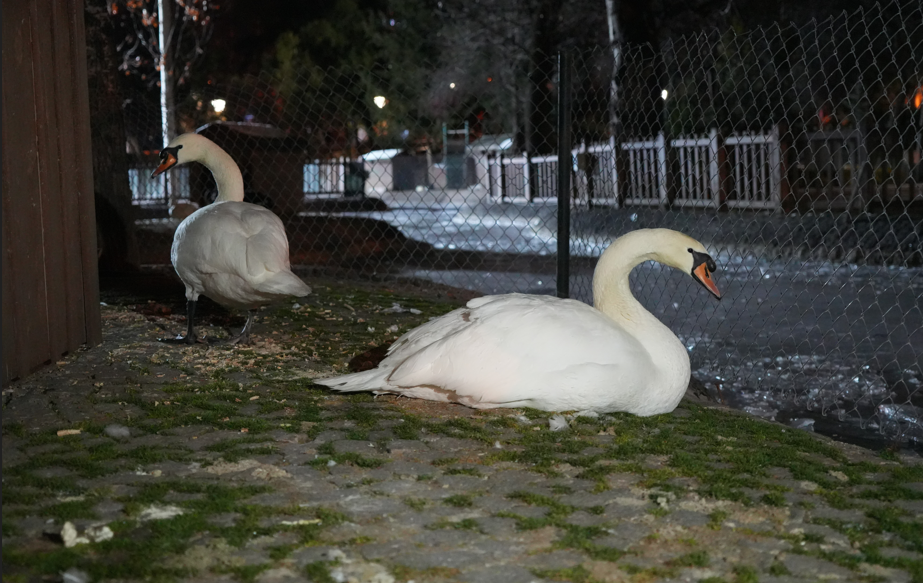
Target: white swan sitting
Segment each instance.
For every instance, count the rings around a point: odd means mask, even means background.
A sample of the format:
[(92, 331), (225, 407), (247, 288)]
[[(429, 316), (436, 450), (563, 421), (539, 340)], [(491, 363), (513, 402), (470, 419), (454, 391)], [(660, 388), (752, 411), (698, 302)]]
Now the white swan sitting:
[(599, 258), (593, 281), (595, 308), (578, 301), (545, 296), (514, 294), (483, 297), (406, 333), (395, 342), (377, 369), (316, 381), (338, 391), (371, 391), (445, 402), (455, 402), (475, 408), (528, 407), (551, 411), (628, 412), (644, 417), (672, 411), (683, 397), (690, 379), (690, 363), (687, 350), (676, 336), (632, 296), (629, 287), (629, 271), (644, 261), (653, 260), (690, 274), (720, 300), (720, 292), (710, 276), (717, 268), (701, 243), (683, 234), (665, 229), (636, 230), (617, 239)]
[(257, 307), (291, 296), (301, 297), (309, 294), (312, 290), (290, 270), (289, 245), (282, 221), (272, 212), (261, 206), (243, 202), (244, 190), (241, 172), (232, 158), (211, 140), (197, 134), (187, 133), (176, 137), (160, 154), (161, 163), (152, 174), (152, 178), (179, 164), (198, 161), (209, 169), (216, 180), (218, 195), (215, 202), (195, 211), (181, 222), (175, 233), (171, 253), (173, 266), (186, 287), (187, 309), (187, 335), (174, 340), (192, 344), (198, 340), (193, 325), (196, 301), (202, 293), (225, 307), (249, 310), (247, 321), (239, 336), (231, 339), (231, 343), (247, 343)]

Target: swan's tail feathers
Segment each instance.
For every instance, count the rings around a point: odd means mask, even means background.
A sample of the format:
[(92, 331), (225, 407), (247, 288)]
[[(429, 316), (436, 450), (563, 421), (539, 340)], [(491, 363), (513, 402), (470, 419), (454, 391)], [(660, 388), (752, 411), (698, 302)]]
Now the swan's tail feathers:
[(388, 373), (378, 368), (369, 370), (340, 376), (326, 379), (316, 380), (314, 382), (340, 392), (354, 392), (380, 390), (384, 388), (385, 375)]
[(259, 291), (271, 295), (302, 297), (309, 295), (312, 290), (308, 285), (292, 272), (287, 270), (283, 270), (260, 282), (258, 286)]

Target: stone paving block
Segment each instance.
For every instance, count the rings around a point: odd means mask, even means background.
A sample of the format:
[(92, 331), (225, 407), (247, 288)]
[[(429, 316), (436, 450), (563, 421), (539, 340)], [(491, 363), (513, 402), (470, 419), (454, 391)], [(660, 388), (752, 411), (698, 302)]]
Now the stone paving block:
[(538, 583), (544, 580), (537, 577), (528, 569), (524, 567), (511, 565), (499, 565), (473, 569), (464, 572), (457, 578), (464, 583)]
[(553, 551), (533, 554), (526, 557), (521, 560), (522, 565), (529, 569), (559, 569), (571, 567), (581, 564), (586, 558), (581, 554), (575, 551), (569, 550), (555, 550)]
[(566, 519), (566, 522), (578, 526), (596, 526), (606, 524), (611, 522), (604, 516), (593, 514), (582, 510), (578, 510), (569, 515)]
[(428, 547), (463, 547), (474, 543), (484, 538), (484, 535), (468, 530), (446, 529), (440, 529), (420, 533), (410, 539), (411, 544), (419, 548)]
[(712, 519), (705, 513), (686, 510), (673, 510), (668, 517), (670, 522), (687, 528), (700, 527), (708, 525)]
[(785, 554), (780, 556), (781, 561), (793, 576), (818, 581), (822, 580), (833, 581), (837, 580), (852, 581), (857, 577), (855, 573), (828, 561), (805, 555)]
[[(391, 562), (403, 562), (398, 560), (402, 555), (408, 551), (407, 542), (403, 540), (398, 541), (392, 541), (380, 543), (370, 543), (359, 546), (356, 550), (367, 560), (374, 560), (385, 559)], [(412, 566), (408, 564), (405, 566)]]
[(430, 449), (434, 451), (445, 452), (454, 452), (463, 451), (469, 454), (486, 448), (486, 444), (475, 440), (440, 436), (437, 436), (430, 439), (423, 440), (428, 444)]
[(209, 516), (206, 520), (211, 525), (218, 527), (232, 527), (242, 515), (238, 513), (222, 513)]
[(516, 534), (517, 530), (517, 521), (511, 518), (489, 516), (477, 519), (480, 530), (486, 534), (495, 537), (510, 537)]
[(576, 492), (558, 497), (558, 501), (564, 504), (580, 507), (603, 506), (611, 502), (614, 497), (612, 493), (607, 492), (595, 494), (587, 492)]
[(390, 472), (397, 477), (406, 477), (415, 478), (421, 475), (432, 475), (436, 473), (434, 468), (430, 465), (411, 461), (399, 460), (395, 460), (387, 465)]
[(342, 499), (338, 502), (338, 506), (341, 511), (353, 520), (360, 520), (364, 518), (374, 518), (390, 514), (394, 514), (406, 511), (408, 507), (401, 501), (396, 499), (384, 497), (375, 497), (361, 494)]
[(429, 451), (430, 447), (422, 441), (416, 440), (392, 439), (386, 445), (386, 451), (394, 455), (404, 455), (415, 452), (424, 451)]
[(124, 504), (110, 500), (105, 500), (100, 502), (93, 507), (93, 512), (98, 516), (100, 520), (109, 521), (116, 520), (124, 517)]
[(623, 550), (627, 549), (643, 540), (646, 537), (653, 533), (653, 528), (647, 524), (632, 522), (621, 522), (612, 526), (607, 529), (608, 535), (595, 539), (594, 543), (604, 546)]
[(859, 563), (858, 570), (862, 573), (880, 581), (886, 581), (889, 583), (909, 583), (912, 579), (911, 575), (904, 571), (879, 565), (864, 563)]
[(265, 570), (255, 577), (255, 583), (307, 583), (308, 579), (300, 575), (287, 567), (276, 567)]
[(854, 523), (861, 524), (866, 521), (865, 511), (858, 509), (837, 509), (821, 505), (819, 505), (814, 508), (807, 511), (807, 516), (814, 518), (832, 519), (849, 523)]
[(889, 558), (907, 559), (909, 560), (916, 561), (923, 560), (923, 554), (896, 547), (882, 547), (879, 551), (882, 556)]
[(415, 550), (408, 551), (406, 546), (390, 557), (389, 562), (399, 564), (409, 568), (422, 570), (440, 567), (448, 568), (463, 569), (480, 563), (483, 558), (480, 552), (463, 549), (441, 549), (437, 552), (427, 552)]
[(440, 475), (433, 482), (442, 487), (447, 487), (450, 489), (465, 492), (472, 492), (478, 490), (482, 490), (488, 487), (488, 482), (486, 478), (482, 477), (466, 475)]
[[(296, 549), (289, 555), (289, 559), (300, 569), (308, 564), (318, 562), (327, 562), (333, 560), (331, 556), (330, 551), (339, 549), (335, 546), (311, 546), (309, 547), (303, 547)], [(360, 549), (365, 547), (358, 547)]]
[(388, 480), (373, 484), (374, 490), (382, 494), (392, 496), (410, 496), (420, 489), (419, 482), (409, 479), (397, 479), (395, 480)]
[(341, 440), (345, 438), (345, 432), (333, 430), (324, 430), (315, 436), (314, 440), (308, 443), (307, 445), (315, 447), (329, 442)]
[(651, 507), (649, 502), (643, 502), (636, 504), (622, 504), (616, 503), (610, 504), (604, 507), (603, 515), (605, 519), (611, 522), (616, 522), (633, 519), (647, 514), (647, 509)]
[(488, 479), (488, 486), (492, 493), (502, 495), (517, 491), (526, 489), (531, 484), (541, 482), (542, 476), (532, 472), (513, 470), (497, 471)]
[(337, 453), (355, 453), (367, 457), (378, 457), (383, 456), (374, 442), (366, 441), (343, 439), (331, 441)]

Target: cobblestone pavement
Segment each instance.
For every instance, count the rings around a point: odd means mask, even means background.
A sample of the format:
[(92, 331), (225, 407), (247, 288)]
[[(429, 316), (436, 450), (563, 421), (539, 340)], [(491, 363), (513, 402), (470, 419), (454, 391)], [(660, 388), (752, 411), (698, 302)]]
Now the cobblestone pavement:
[[(463, 292), (417, 287), (409, 283), (373, 284), (311, 279), (316, 292), (305, 301), (264, 312), (251, 347), (166, 345), (156, 339), (183, 329), (181, 289), (151, 286), (142, 293), (104, 295), (104, 344), (68, 357), (3, 390), (3, 581), (141, 581), (371, 582), (690, 581), (729, 582), (836, 581), (923, 581), (923, 468), (915, 458), (889, 453), (881, 455), (729, 411), (685, 401), (673, 414), (643, 419), (627, 415), (566, 418), (567, 426), (547, 413), (529, 410), (474, 411), (463, 407), (387, 397), (333, 395), (313, 385), (311, 379), (345, 371), (348, 361), (373, 360), (378, 346), (464, 300)], [(242, 324), (242, 319), (204, 305), (202, 327), (211, 337), (227, 337), (222, 324)]]

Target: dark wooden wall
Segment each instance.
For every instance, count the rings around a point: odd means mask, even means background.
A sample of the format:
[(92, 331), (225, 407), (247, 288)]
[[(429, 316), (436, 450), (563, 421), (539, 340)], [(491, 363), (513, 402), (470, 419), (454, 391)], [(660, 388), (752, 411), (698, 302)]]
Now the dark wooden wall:
[(2, 284), (3, 383), (25, 375), (84, 344), (97, 344), (101, 340), (90, 132), (83, 5), (80, 0), (3, 0), (2, 37)]

